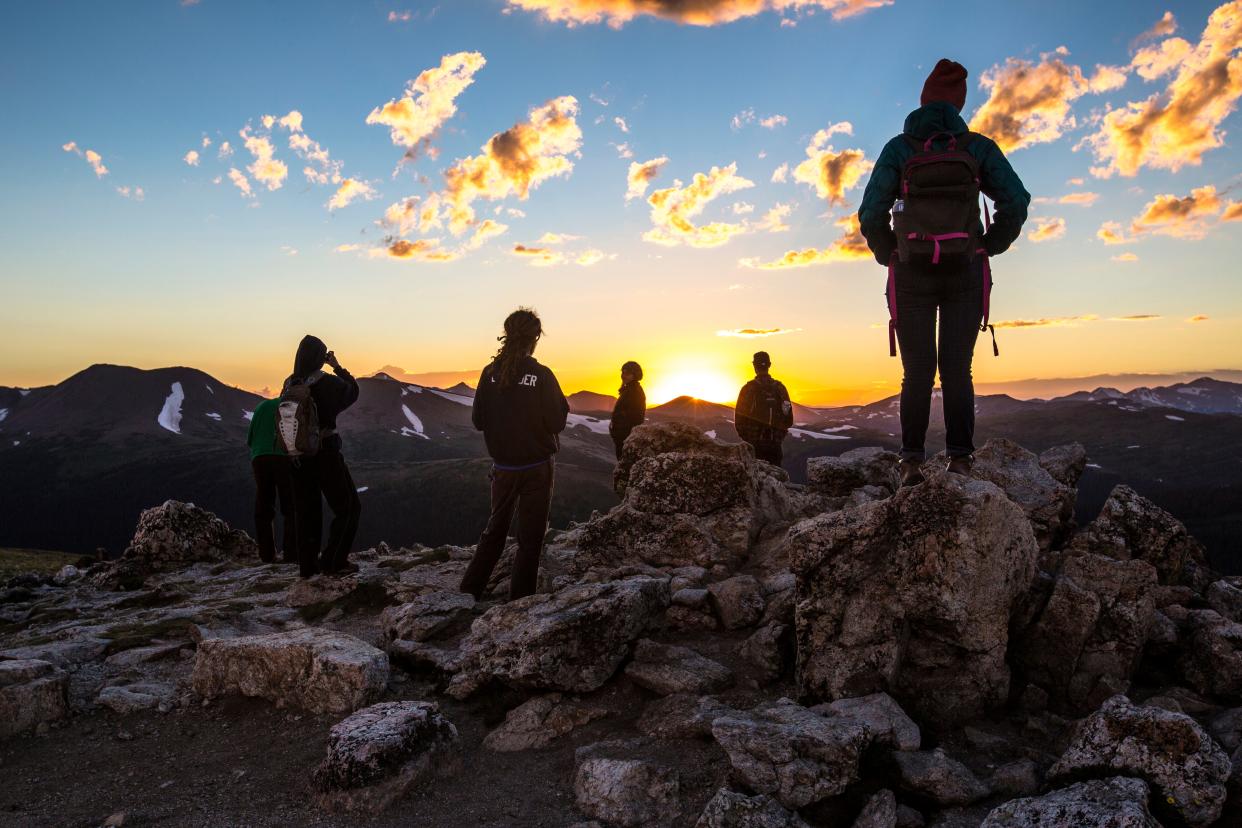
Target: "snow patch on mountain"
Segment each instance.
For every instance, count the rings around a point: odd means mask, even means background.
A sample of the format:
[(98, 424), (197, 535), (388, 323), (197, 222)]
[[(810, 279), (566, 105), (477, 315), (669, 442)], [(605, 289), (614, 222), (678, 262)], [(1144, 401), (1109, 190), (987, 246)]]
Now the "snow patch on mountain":
[(842, 425), (824, 428), (820, 430), (823, 433), (830, 433), (841, 432), (851, 430), (857, 430), (856, 426), (849, 424), (844, 424)]
[(181, 433), (180, 427), (182, 415), (182, 407), (185, 397), (181, 382), (173, 382), (170, 387), (170, 393), (166, 399), (157, 420), (159, 425), (169, 431), (177, 434)]
[(467, 396), (437, 389), (426, 389), (435, 395), (455, 403), (467, 406), (473, 406), (473, 399)]
[(254, 413), (252, 410), (243, 409), (243, 419), (247, 421), (251, 421), (253, 419)]
[(571, 413), (568, 415), (567, 422), (570, 427), (577, 426), (581, 426), (586, 428), (595, 433), (602, 434), (607, 434), (609, 429), (609, 420), (602, 420), (585, 415)]
[(1184, 422), (1185, 418), (1180, 416), (1172, 415), (1165, 415), (1168, 420), (1179, 422)]
[(216, 412), (206, 412), (205, 416), (219, 422), (222, 418), (220, 414)]
[(9, 408), (0, 408), (0, 422), (3, 422), (6, 418), (9, 412)]
[(401, 406), (403, 413), (411, 426), (402, 428), (402, 434), (405, 436), (417, 436), (426, 439), (430, 439), (424, 430), (423, 424), (420, 418), (405, 405)]
[(715, 429), (704, 432), (706, 436), (712, 439), (717, 439), (717, 433)]
[(848, 440), (852, 438), (837, 434), (831, 434), (795, 428), (789, 430), (789, 433), (799, 440), (806, 437), (823, 440)]

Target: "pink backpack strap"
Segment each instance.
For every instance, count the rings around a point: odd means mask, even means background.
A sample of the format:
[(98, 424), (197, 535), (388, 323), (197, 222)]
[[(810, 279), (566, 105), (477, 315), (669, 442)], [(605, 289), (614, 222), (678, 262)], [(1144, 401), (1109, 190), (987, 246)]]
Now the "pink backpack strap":
[(897, 357), (897, 336), (898, 312), (894, 264), (897, 258), (897, 254), (895, 250), (891, 255), (888, 267), (888, 276), (886, 292), (890, 318), (888, 331), (889, 337), (890, 357)]
[[(982, 319), (980, 327), (980, 332), (990, 332), (992, 339), (994, 356), (999, 356), (999, 350), (996, 338), (994, 326), (990, 323), (990, 298), (992, 286), (992, 277), (990, 265), (990, 259), (985, 249), (981, 247), (976, 252), (982, 254)], [(985, 197), (983, 202), (984, 206), (985, 232), (991, 227), (990, 211)]]

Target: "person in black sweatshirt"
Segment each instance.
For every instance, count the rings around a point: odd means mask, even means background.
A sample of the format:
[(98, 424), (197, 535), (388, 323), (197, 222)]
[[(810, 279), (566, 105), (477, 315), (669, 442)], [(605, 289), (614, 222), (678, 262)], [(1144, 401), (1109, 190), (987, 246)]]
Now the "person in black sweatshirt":
[(539, 560), (547, 527), (554, 480), (554, 456), (559, 448), (558, 434), (565, 428), (570, 407), (552, 371), (531, 356), (542, 334), (541, 321), (532, 309), (520, 308), (506, 317), (499, 353), (481, 373), (473, 403), (472, 420), (475, 428), (482, 431), (491, 460), (491, 515), (459, 588), (480, 600), (504, 548), (513, 516), (516, 510), (518, 548), (512, 567), (509, 599), (520, 598), (535, 593)]
[[(293, 471), (295, 508), (297, 518), (300, 573), (302, 577), (310, 577), (318, 573), (341, 574), (357, 571), (357, 566), (348, 560), (357, 530), (361, 506), (355, 485), (342, 453), (342, 440), (337, 431), (337, 417), (359, 398), (359, 385), (319, 338), (307, 334), (299, 344), (293, 373), (285, 384), (286, 388), (295, 380), (304, 381), (309, 387), (316, 406), (321, 438), (318, 454), (295, 458)], [(326, 543), (322, 544), (322, 499), (326, 499), (333, 514)], [(335, 376), (325, 374), (321, 369), (325, 363), (332, 367)]]
[(621, 368), (621, 378), (622, 382), (609, 426), (609, 432), (614, 442), (616, 455), (619, 460), (625, 441), (633, 429), (644, 422), (646, 403), (645, 394), (641, 384), (643, 373), (641, 366), (636, 361), (627, 361)]

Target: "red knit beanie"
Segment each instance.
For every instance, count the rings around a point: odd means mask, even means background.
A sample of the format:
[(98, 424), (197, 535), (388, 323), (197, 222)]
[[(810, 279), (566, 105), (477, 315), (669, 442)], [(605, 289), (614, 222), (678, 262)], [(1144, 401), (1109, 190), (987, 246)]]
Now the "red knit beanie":
[(925, 81), (921, 96), (921, 106), (934, 102), (947, 102), (953, 104), (959, 112), (965, 107), (967, 69), (960, 64), (948, 59), (940, 59)]

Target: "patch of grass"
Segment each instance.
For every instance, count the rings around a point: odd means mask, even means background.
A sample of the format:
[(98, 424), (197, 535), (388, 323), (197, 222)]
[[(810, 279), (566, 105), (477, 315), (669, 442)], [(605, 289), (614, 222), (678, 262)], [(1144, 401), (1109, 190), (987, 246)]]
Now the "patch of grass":
[(80, 565), (84, 562), (83, 555), (44, 550), (13, 548), (0, 548), (0, 583), (18, 574), (32, 572), (43, 574), (54, 574), (67, 564)]

